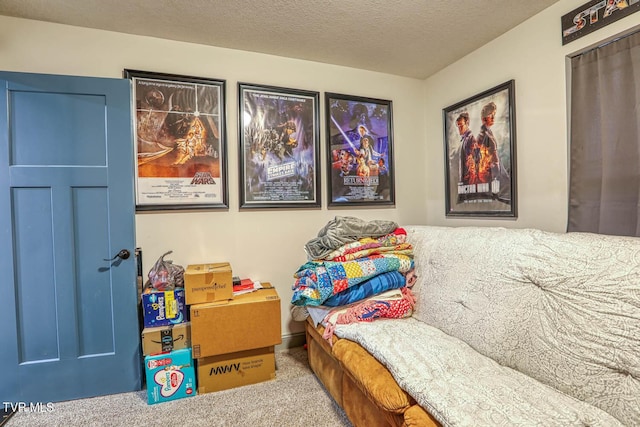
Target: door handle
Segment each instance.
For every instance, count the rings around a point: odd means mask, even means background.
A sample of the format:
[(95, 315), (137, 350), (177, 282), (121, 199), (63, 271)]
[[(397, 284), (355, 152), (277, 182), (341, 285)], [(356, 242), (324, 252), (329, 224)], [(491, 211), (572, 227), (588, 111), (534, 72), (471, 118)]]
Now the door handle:
[(129, 258), (131, 254), (130, 255), (130, 251), (126, 249), (121, 249), (113, 258), (109, 259), (104, 259), (104, 261), (113, 261), (117, 259), (115, 258), (120, 258), (121, 260), (125, 260)]

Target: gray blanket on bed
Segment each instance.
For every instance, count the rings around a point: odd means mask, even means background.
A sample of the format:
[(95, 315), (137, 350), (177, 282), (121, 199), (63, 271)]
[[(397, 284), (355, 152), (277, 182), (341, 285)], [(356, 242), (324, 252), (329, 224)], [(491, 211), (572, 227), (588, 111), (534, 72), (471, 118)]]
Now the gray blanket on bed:
[(305, 250), (310, 261), (323, 259), (333, 251), (348, 243), (354, 242), (364, 237), (381, 237), (394, 231), (398, 226), (396, 222), (385, 220), (377, 220), (367, 221), (354, 217), (346, 217), (336, 216), (333, 220), (329, 221), (319, 232), (317, 237), (309, 241), (305, 246)]

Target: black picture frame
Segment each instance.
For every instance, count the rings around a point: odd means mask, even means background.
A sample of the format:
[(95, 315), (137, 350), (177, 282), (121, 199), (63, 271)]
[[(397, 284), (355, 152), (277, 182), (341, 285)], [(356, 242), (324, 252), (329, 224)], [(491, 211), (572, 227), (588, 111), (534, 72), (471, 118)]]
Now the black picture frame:
[[(443, 109), (444, 131), (444, 146), (446, 173), (445, 185), (446, 217), (517, 217), (516, 150), (515, 81), (511, 80)], [(468, 129), (464, 128), (465, 116)], [(463, 128), (458, 127), (459, 122)]]
[(175, 210), (228, 209), (227, 139), (226, 134), (226, 80), (125, 69), (123, 75), (132, 82), (132, 107), (134, 126), (136, 211)]
[(384, 207), (395, 206), (395, 189), (393, 123), (392, 101), (380, 99), (334, 93), (325, 93), (326, 127), (327, 177), (328, 207), (351, 207), (355, 206)]
[(239, 155), (240, 209), (273, 208), (319, 208), (321, 204), (320, 176), (319, 92), (238, 82), (239, 111), (238, 117)]

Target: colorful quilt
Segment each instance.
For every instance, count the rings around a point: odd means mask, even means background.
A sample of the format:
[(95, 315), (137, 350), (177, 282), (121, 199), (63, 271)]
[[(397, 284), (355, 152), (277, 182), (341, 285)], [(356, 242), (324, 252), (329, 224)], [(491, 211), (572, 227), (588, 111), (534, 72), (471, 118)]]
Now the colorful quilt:
[(365, 237), (353, 242), (348, 243), (333, 251), (324, 258), (326, 260), (342, 262), (355, 259), (383, 253), (395, 252), (412, 256), (413, 249), (412, 245), (406, 242), (406, 231), (402, 228), (397, 228), (394, 232), (377, 238), (371, 237)]
[(324, 318), (325, 331), (323, 337), (331, 344), (336, 325), (341, 324), (347, 324), (359, 322), (370, 322), (378, 318), (397, 319), (411, 316), (416, 303), (416, 299), (409, 287), (403, 287), (399, 289), (387, 291), (359, 302), (345, 306), (334, 308)]
[(331, 307), (343, 306), (357, 302), (389, 290), (401, 288), (406, 285), (406, 280), (405, 276), (397, 271), (392, 271), (378, 275), (359, 284), (351, 287), (328, 298), (323, 304), (324, 306)]
[(369, 257), (373, 255), (389, 253), (402, 254), (410, 256), (413, 256), (413, 248), (411, 244), (406, 243), (390, 246), (384, 246), (377, 243), (366, 243), (353, 247), (351, 250), (327, 259), (331, 261), (343, 262), (365, 257)]
[(413, 258), (405, 254), (387, 253), (389, 254), (377, 254), (367, 257), (344, 262), (324, 261), (311, 261), (302, 265), (294, 275), (296, 281), (292, 288), (294, 292), (292, 297), (291, 304), (301, 306), (305, 305), (316, 306), (321, 305), (330, 297), (382, 273), (393, 271), (405, 273), (413, 268)]

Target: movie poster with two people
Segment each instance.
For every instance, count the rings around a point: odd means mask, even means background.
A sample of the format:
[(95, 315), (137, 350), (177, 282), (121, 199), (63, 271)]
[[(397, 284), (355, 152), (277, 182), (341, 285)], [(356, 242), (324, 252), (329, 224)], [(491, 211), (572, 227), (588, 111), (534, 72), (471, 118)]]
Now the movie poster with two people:
[(445, 191), (447, 216), (493, 216), (516, 217), (515, 144), (515, 129), (514, 80), (503, 84), (444, 109), (446, 172), (446, 187)]

